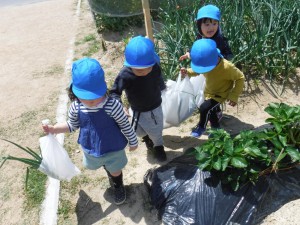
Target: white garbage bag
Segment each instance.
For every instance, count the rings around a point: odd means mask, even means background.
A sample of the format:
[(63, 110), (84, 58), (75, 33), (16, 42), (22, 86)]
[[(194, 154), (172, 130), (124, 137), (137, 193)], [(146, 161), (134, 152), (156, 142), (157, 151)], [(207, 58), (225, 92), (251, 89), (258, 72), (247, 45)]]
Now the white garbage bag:
[(80, 174), (80, 170), (73, 164), (67, 152), (63, 147), (58, 141), (54, 135), (49, 134), (39, 139), (42, 157), (42, 161), (38, 169), (42, 172), (51, 177), (55, 179), (61, 180), (65, 180), (69, 181), (76, 175)]
[(194, 88), (188, 76), (182, 79), (181, 80), (181, 75), (180, 73), (176, 81), (168, 80), (166, 84), (167, 88), (162, 91), (162, 108), (164, 116), (164, 129), (173, 126), (179, 126), (181, 122), (182, 122), (192, 115), (196, 108), (197, 108), (195, 100), (196, 97), (194, 93)]
[(204, 91), (206, 83), (206, 81), (205, 77), (201, 74), (200, 75), (193, 77), (190, 78), (190, 82), (192, 83), (194, 89), (195, 101), (196, 106), (199, 108), (200, 106), (204, 101), (205, 100)]

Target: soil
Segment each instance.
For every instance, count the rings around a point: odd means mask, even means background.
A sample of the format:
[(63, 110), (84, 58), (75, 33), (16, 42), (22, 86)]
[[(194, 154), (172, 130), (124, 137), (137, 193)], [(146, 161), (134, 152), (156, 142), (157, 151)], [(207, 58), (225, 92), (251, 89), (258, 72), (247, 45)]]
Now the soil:
[[(77, 8), (77, 2), (69, 0), (51, 0), (25, 5), (1, 7), (0, 33), (1, 46), (0, 57), (1, 64), (0, 75), (1, 104), (0, 117), (0, 137), (5, 138), (25, 146), (38, 149), (38, 138), (42, 136), (41, 123), (42, 119), (49, 118), (54, 124), (56, 120), (56, 111), (60, 94), (68, 86), (70, 75), (70, 64), (73, 59), (81, 58), (90, 46), (89, 43), (83, 41), (85, 36), (94, 35), (101, 46), (106, 45), (107, 51), (100, 47), (92, 56), (100, 61), (106, 73), (107, 83), (111, 84), (122, 66), (124, 45), (123, 40), (130, 35), (138, 34), (145, 35), (144, 28), (139, 28), (121, 33), (97, 33), (92, 15), (88, 6), (87, 0), (81, 1), (80, 14)], [(95, 171), (85, 170), (82, 166), (82, 154), (79, 147), (76, 143), (77, 133), (65, 136), (65, 147), (68, 151), (73, 161), (80, 169), (82, 173), (70, 182), (61, 182), (59, 224), (133, 224), (148, 225), (160, 224), (155, 215), (155, 211), (149, 202), (148, 195), (143, 184), (143, 177), (148, 169), (160, 166), (151, 154), (147, 154), (144, 143), (140, 142), (139, 150), (128, 154), (129, 162), (124, 171), (124, 180), (128, 194), (128, 198), (125, 204), (117, 207), (112, 202), (111, 190), (105, 173), (102, 169)], [(227, 105), (224, 109), (224, 118), (222, 122), (222, 127), (234, 135), (242, 130), (256, 128), (265, 124), (265, 120), (268, 116), (264, 109), (270, 102), (284, 102), (291, 105), (299, 104), (299, 79), (292, 82), (281, 95), (275, 92), (271, 84), (262, 80), (256, 85), (247, 84), (239, 103), (235, 109)], [(17, 162), (8, 162), (0, 169), (0, 224), (39, 224), (39, 208), (25, 211), (24, 206), (25, 195), (24, 190), (25, 165)], [(196, 139), (189, 137), (190, 130), (197, 122), (198, 116), (194, 115), (178, 127), (172, 127), (164, 130), (164, 138), (167, 155), (169, 161), (180, 155), (187, 149), (201, 144), (206, 140), (207, 136)], [(300, 218), (300, 198), (277, 207), (276, 211), (270, 213), (260, 224), (266, 225), (292, 225), (299, 224)], [(23, 156), (19, 150), (0, 140), (0, 155), (6, 155)], [(61, 212), (69, 206), (68, 215)]]

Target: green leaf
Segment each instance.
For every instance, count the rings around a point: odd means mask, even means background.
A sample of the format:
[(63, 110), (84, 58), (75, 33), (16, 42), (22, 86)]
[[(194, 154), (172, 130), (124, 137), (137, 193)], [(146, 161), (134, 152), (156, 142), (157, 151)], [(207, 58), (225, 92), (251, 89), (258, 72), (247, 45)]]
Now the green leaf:
[(281, 133), (282, 131), (282, 124), (276, 121), (277, 122), (273, 121), (272, 125), (273, 125), (277, 133)]
[(208, 159), (200, 161), (199, 160), (198, 166), (200, 170), (204, 170), (205, 169), (210, 165), (211, 161), (211, 160), (209, 157)]
[(222, 165), (221, 161), (221, 157), (216, 157), (213, 161), (213, 168), (218, 171), (221, 170), (221, 165)]
[(233, 142), (232, 140), (226, 140), (226, 142), (224, 144), (224, 149), (225, 153), (231, 156), (232, 156), (234, 151)]
[(275, 147), (280, 150), (283, 148), (283, 147), (281, 143), (277, 138), (276, 136), (275, 138), (274, 138), (270, 140)]
[(293, 162), (298, 161), (300, 161), (300, 155), (299, 151), (295, 148), (288, 146), (289, 147), (285, 147), (287, 148), (285, 149), (288, 154), (292, 159)]
[(279, 135), (278, 139), (279, 137), (279, 140), (284, 147), (287, 146), (287, 140), (286, 136)]
[(222, 162), (222, 171), (225, 171), (229, 163), (231, 158), (224, 156), (224, 158), (223, 156), (221, 160)]
[(244, 149), (243, 147), (235, 147), (234, 150), (234, 154), (236, 155), (241, 153), (245, 150)]
[(247, 162), (245, 158), (241, 157), (233, 157), (231, 160), (231, 165), (237, 168), (243, 168), (247, 167)]
[(250, 153), (249, 154), (255, 157), (259, 156), (263, 158), (266, 158), (267, 156), (267, 155), (262, 153), (260, 149), (257, 147), (249, 147), (245, 148), (245, 151)]
[(197, 152), (195, 155), (195, 156), (198, 161), (202, 161), (204, 159), (208, 157), (208, 154), (207, 154), (203, 152)]

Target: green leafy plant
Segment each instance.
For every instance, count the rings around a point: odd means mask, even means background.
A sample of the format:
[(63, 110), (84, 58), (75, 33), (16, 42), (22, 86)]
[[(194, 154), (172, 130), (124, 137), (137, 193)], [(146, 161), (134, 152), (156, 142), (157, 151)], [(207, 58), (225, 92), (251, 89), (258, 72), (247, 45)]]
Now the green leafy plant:
[(20, 149), (27, 153), (32, 157), (30, 158), (25, 158), (12, 156), (10, 155), (2, 157), (0, 161), (2, 161), (0, 164), (0, 170), (1, 168), (7, 160), (12, 160), (21, 162), (26, 164), (30, 166), (28, 167), (30, 168), (27, 167), (26, 178), (26, 186), (25, 186), (27, 189), (28, 177), (29, 173), (29, 168), (37, 169), (39, 168), (42, 162), (42, 156), (38, 154), (33, 150), (28, 147), (22, 147), (22, 146), (11, 141), (4, 139), (0, 139), (2, 140), (10, 143), (16, 146)]
[(300, 106), (291, 107), (283, 103), (272, 103), (264, 110), (272, 116), (266, 120), (271, 126), (260, 131), (245, 130), (236, 136), (232, 138), (229, 133), (222, 129), (210, 131), (212, 137), (202, 145), (195, 148), (194, 153), (198, 162), (199, 169), (221, 173), (220, 179), (223, 184), (229, 184), (233, 190), (238, 190), (240, 186), (248, 182), (255, 184), (260, 176), (275, 172), (281, 169), (292, 167), (300, 162), (300, 154), (299, 150), (300, 136)]

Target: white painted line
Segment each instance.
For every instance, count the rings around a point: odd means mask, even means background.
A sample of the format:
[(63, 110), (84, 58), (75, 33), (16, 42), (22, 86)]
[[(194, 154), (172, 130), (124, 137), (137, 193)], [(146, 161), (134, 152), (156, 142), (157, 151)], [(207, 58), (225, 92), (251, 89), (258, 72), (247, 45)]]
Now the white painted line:
[[(48, 178), (46, 194), (45, 198), (42, 204), (40, 220), (40, 225), (57, 225), (57, 214), (59, 199), (60, 181), (49, 177)], [(56, 114), (56, 120), (59, 124), (59, 122), (65, 122), (67, 115), (67, 110), (68, 96), (64, 87), (60, 95), (57, 109)], [(64, 72), (65, 76), (69, 76), (72, 62), (74, 54), (74, 47), (75, 37), (73, 37), (70, 42), (70, 48), (68, 52), (67, 59), (65, 63), (65, 68)], [(76, 23), (78, 19), (80, 14), (81, 0), (78, 0), (76, 12)], [(59, 142), (62, 146), (64, 142), (64, 134), (59, 134), (56, 136)]]

